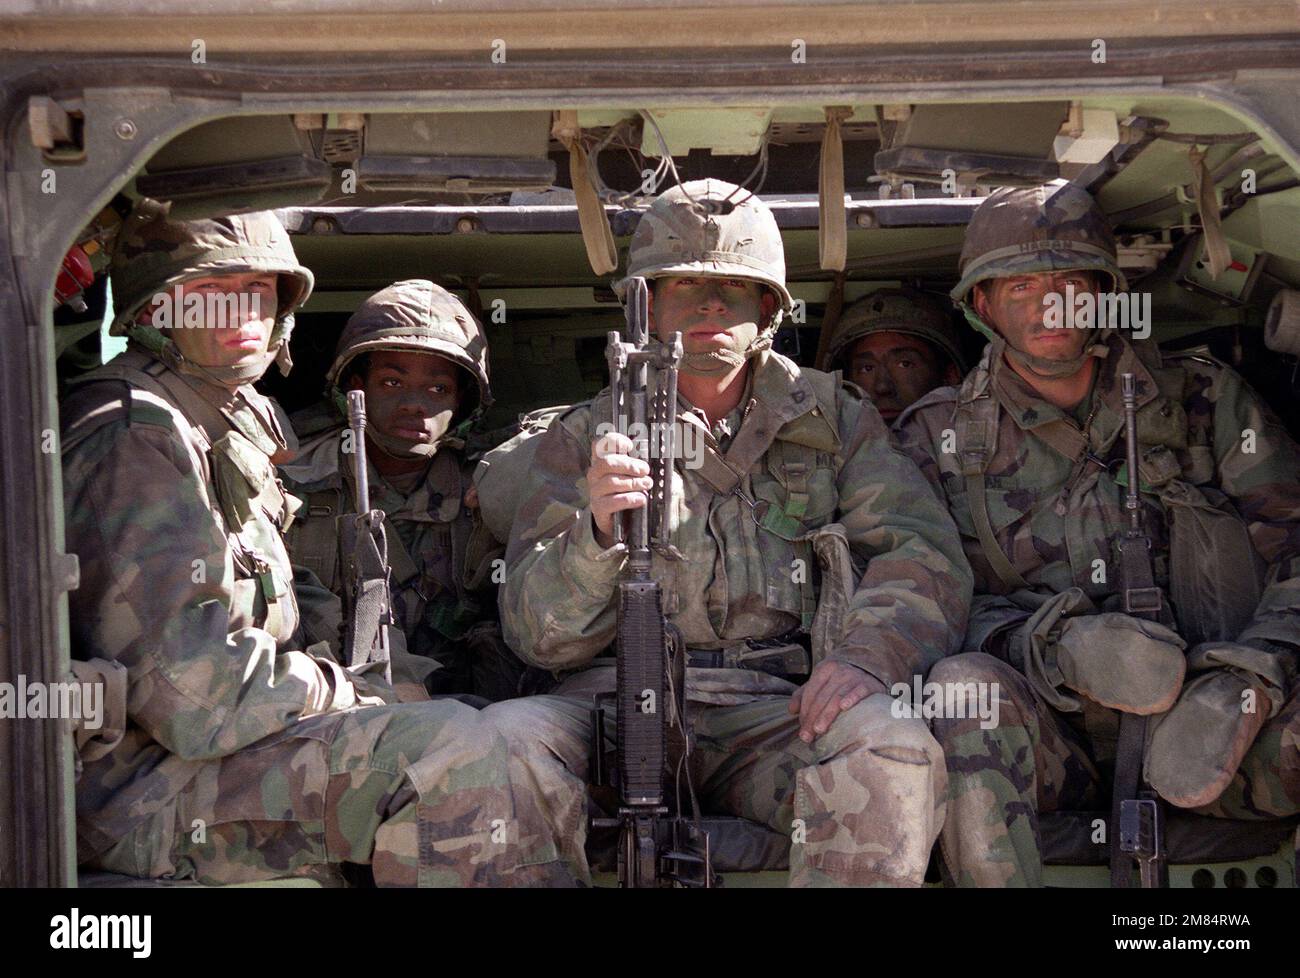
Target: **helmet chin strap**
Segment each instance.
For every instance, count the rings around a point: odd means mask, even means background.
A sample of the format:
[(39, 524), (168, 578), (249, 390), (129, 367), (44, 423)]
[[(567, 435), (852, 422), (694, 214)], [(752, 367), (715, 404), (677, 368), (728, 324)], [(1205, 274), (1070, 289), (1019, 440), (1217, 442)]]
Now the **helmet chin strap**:
[(685, 373), (703, 376), (725, 374), (744, 364), (748, 356), (733, 350), (717, 350), (705, 352), (684, 354), (679, 368)]
[(1001, 354), (1025, 368), (1036, 376), (1045, 379), (1053, 379), (1072, 376), (1082, 369), (1091, 358), (1105, 358), (1109, 352), (1107, 346), (1099, 340), (1099, 330), (1095, 327), (1087, 331), (1089, 334), (1079, 355), (1069, 360), (1054, 360), (1027, 354), (1008, 345), (1005, 340), (1000, 338), (1001, 349), (995, 348), (995, 355)]
[(688, 374), (704, 376), (724, 374), (732, 371), (763, 350), (770, 348), (780, 314), (779, 309), (770, 324), (765, 329), (759, 329), (756, 323), (748, 323), (738, 324), (754, 329), (754, 335), (742, 351), (724, 349), (695, 353), (684, 353), (679, 369)]

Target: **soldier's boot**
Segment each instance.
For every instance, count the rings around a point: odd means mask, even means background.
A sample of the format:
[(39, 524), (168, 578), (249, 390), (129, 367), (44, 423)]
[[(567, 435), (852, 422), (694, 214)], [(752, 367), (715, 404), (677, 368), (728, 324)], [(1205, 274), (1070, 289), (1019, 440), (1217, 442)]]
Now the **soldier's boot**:
[(893, 716), (893, 698), (877, 693), (836, 718), (829, 731), (813, 743), (819, 762), (796, 772), (793, 808), (795, 831), (790, 860), (790, 886), (922, 886), (930, 854), (944, 819), (947, 778), (941, 750), (922, 719)]

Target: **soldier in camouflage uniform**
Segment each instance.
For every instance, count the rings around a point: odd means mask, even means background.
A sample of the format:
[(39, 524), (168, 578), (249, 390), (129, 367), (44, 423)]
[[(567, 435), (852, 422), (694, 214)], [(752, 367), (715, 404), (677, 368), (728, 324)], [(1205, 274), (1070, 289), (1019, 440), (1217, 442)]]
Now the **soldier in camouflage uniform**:
[(868, 294), (845, 309), (828, 341), (826, 360), (829, 369), (840, 370), (846, 379), (862, 388), (888, 425), (893, 423), (905, 408), (936, 387), (958, 384), (966, 371), (965, 359), (948, 311), (930, 296), (909, 288), (883, 288)]
[(476, 503), (483, 523), (494, 539), (504, 545), (508, 543), (510, 530), (518, 511), (526, 500), (520, 496), (528, 491), (528, 476), (532, 469), (540, 437), (558, 416), (567, 412), (571, 404), (537, 409), (520, 416), (517, 431), (499, 445), (484, 453), (473, 471), (472, 497)]
[[(790, 309), (780, 236), (771, 212), (759, 199), (730, 184), (706, 179), (668, 190), (642, 218), (631, 243), (627, 274), (653, 279), (651, 318), (660, 338), (680, 330), (686, 351), (679, 380), (680, 415), (707, 449), (698, 468), (684, 450), (674, 462), (678, 504), (671, 537), (686, 559), (670, 562), (655, 554), (653, 572), (665, 589), (665, 610), (689, 647), (687, 685), (696, 739), (690, 761), (703, 808), (753, 819), (791, 837), (791, 884), (920, 885), (943, 814), (944, 764), (923, 721), (892, 716), (891, 685), (909, 680), (959, 645), (968, 605), (969, 573), (948, 515), (913, 464), (896, 449), (878, 413), (838, 376), (804, 369), (769, 348), (782, 312)], [(610, 538), (615, 513), (645, 504), (649, 469), (623, 434), (596, 437), (597, 424), (611, 416), (609, 391), (557, 418), (537, 441), (532, 490), (512, 526), (501, 606), (507, 640), (529, 663), (556, 675), (558, 695), (524, 699), (530, 731), (578, 773), (588, 770), (590, 693), (612, 688), (616, 585), (624, 550)]]
[[(410, 654), (394, 657), (395, 684), (423, 685), (434, 694), (476, 693), (495, 701), (513, 695), (523, 666), (500, 642), (485, 641), (489, 632), (499, 635), (490, 583), (491, 560), (503, 552), (465, 501), (471, 474), (464, 455), (465, 437), (491, 402), (486, 338), (479, 323), (455, 296), (426, 279), (395, 283), (370, 297), (347, 322), (327, 376), (328, 396), (335, 409), (331, 428), (306, 440), (298, 457), (280, 468), (288, 487), (307, 504), (285, 536), (293, 560), (313, 571), (332, 592), (342, 592), (334, 516), (351, 510), (353, 495), (350, 459), (345, 455), (344, 390), (364, 389), (367, 403), (367, 452), (371, 506), (384, 511), (388, 527), (394, 613)], [(467, 635), (477, 636), (472, 653)]]
[[(312, 273), (298, 264), (284, 230), (270, 213), (184, 222), (167, 221), (165, 210), (147, 201), (120, 234), (111, 269), (119, 308), (112, 329), (130, 338), (126, 352), (74, 383), (62, 406), (65, 504), (69, 548), (80, 557), (81, 584), (69, 597), (74, 656), (120, 676), (125, 666), (124, 729), (83, 752), (77, 790), (79, 863), (139, 877), (192, 877), (215, 884), (289, 876), (326, 876), (340, 863), (369, 864), (378, 883), (390, 885), (569, 884), (587, 872), (569, 853), (572, 812), (583, 810), (583, 785), (525, 745), (508, 744), (487, 715), (453, 701), (384, 705), (393, 695), (381, 677), (343, 669), (330, 652), (339, 614), (302, 621), (281, 534), (298, 504), (277, 481), (272, 463), (292, 451), (292, 435), (277, 407), (251, 387), (274, 359), (285, 369), (293, 313), (312, 289)], [(250, 296), (259, 304), (224, 316), (190, 303), (197, 296), (206, 301)], [(545, 799), (534, 789), (539, 776), (550, 784)]]
[[(992, 731), (954, 716), (933, 722), (948, 761), (950, 792), (941, 848), (950, 875), (961, 885), (1038, 885), (1041, 881), (1039, 812), (1107, 809), (1121, 711), (1151, 717), (1145, 769), (1147, 780), (1167, 802), (1211, 816), (1264, 819), (1300, 812), (1300, 708), (1294, 688), (1295, 657), (1300, 648), (1300, 451), (1273, 414), (1230, 368), (1208, 357), (1168, 355), (1113, 328), (1053, 329), (1044, 311), (1068, 296), (1126, 289), (1110, 228), (1090, 195), (1071, 185), (1051, 185), (991, 194), (972, 217), (953, 297), (991, 345), (959, 389), (939, 389), (916, 404), (898, 423), (903, 444), (947, 499), (975, 574), (977, 592), (964, 654), (946, 659), (931, 672), (931, 682), (999, 684), (1001, 723)], [(1158, 585), (1167, 590), (1174, 614), (1163, 624), (1121, 614), (1113, 543), (1126, 529), (1123, 415), (1120, 377), (1136, 375), (1142, 500)]]

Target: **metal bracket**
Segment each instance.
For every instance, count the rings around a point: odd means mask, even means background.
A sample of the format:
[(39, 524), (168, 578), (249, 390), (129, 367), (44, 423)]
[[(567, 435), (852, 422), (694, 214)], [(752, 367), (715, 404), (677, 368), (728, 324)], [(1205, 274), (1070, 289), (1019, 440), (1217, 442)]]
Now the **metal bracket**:
[(48, 162), (64, 164), (85, 162), (86, 152), (83, 136), (83, 115), (78, 111), (70, 111), (48, 96), (32, 96), (28, 103), (28, 119), (32, 144), (41, 150), (43, 158)]

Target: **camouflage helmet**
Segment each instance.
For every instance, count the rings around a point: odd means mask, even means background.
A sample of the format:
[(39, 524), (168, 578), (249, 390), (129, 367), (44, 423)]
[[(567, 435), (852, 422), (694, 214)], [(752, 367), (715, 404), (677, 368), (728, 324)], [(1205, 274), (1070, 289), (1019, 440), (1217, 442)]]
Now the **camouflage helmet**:
[(337, 343), (334, 359), (327, 373), (327, 382), (336, 401), (342, 402), (341, 384), (345, 382), (349, 365), (358, 357), (375, 351), (406, 351), (437, 354), (453, 362), (474, 378), (473, 398), (464, 404), (461, 413), (472, 417), (492, 404), (488, 370), (488, 345), (482, 326), (457, 297), (429, 280), (413, 279), (394, 283), (369, 297), (348, 320)]
[(967, 368), (961, 345), (948, 308), (930, 295), (908, 288), (885, 288), (872, 292), (850, 305), (842, 314), (829, 341), (826, 356), (827, 369), (845, 368), (845, 364), (836, 362), (847, 356), (853, 345), (865, 336), (880, 332), (896, 332), (924, 339), (942, 354), (947, 356), (958, 371), (964, 374)]
[(1125, 291), (1127, 282), (1118, 264), (1116, 243), (1108, 221), (1090, 193), (1069, 182), (1054, 182), (1035, 188), (1000, 188), (981, 203), (970, 220), (960, 258), (960, 280), (949, 295), (960, 305), (968, 306), (970, 291), (976, 284), (994, 278), (1044, 272), (1090, 270), (1105, 273), (1111, 279), (1111, 291)]
[(187, 364), (160, 330), (134, 322), (136, 317), (155, 296), (187, 281), (216, 275), (262, 273), (279, 275), (276, 320), (265, 361), (257, 368), (244, 368), (249, 380), (258, 378), (273, 358), (278, 361), (284, 374), (289, 370), (288, 341), (293, 327), (294, 311), (306, 301), (314, 285), (313, 273), (299, 263), (283, 225), (272, 212), (266, 211), (187, 221), (173, 221), (168, 218), (169, 205), (146, 199), (139, 204), (118, 234), (109, 266), (116, 312), (109, 331), (114, 335), (127, 335), (159, 353), (167, 349), (169, 358), (192, 372), (225, 379), (225, 368), (205, 368)]
[(771, 290), (779, 301), (779, 309), (759, 334), (769, 343), (783, 315), (792, 311), (793, 301), (785, 283), (785, 261), (781, 234), (771, 210), (757, 196), (733, 184), (710, 178), (675, 186), (660, 195), (639, 222), (629, 245), (626, 277), (614, 285), (621, 299), (630, 277), (692, 276), (738, 278), (756, 281)]

